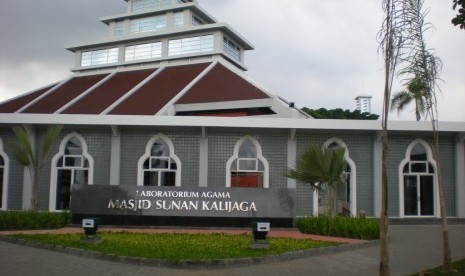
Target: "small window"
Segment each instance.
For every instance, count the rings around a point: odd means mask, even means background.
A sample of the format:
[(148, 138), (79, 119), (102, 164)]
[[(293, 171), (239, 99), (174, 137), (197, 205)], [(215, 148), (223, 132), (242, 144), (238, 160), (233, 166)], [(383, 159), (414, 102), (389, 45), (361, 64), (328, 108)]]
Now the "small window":
[(146, 152), (139, 161), (140, 171), (139, 175), (140, 179), (137, 185), (144, 186), (180, 186), (180, 162), (176, 155), (174, 155), (174, 149), (172, 143), (167, 137), (159, 135), (151, 140), (147, 146)]
[(161, 29), (166, 28), (167, 24), (167, 20), (165, 15), (160, 15), (162, 16), (145, 17), (145, 18), (134, 19), (130, 21), (130, 33), (137, 33), (155, 31)]
[(118, 48), (110, 48), (112, 49), (107, 49), (91, 51), (83, 52), (81, 58), (81, 66), (83, 67), (108, 64), (116, 63), (118, 62), (119, 50)]
[(226, 37), (224, 37), (223, 40), (223, 51), (230, 57), (237, 61), (240, 61), (241, 54), (241, 50), (239, 46), (235, 43)]
[(174, 24), (173, 22), (174, 27), (180, 27), (184, 25), (184, 14), (181, 12), (179, 12), (174, 14)]
[(169, 40), (169, 55), (172, 56), (187, 54), (206, 52), (213, 51), (214, 46), (214, 42), (213, 35), (204, 35), (206, 36), (201, 36), (185, 38), (173, 40)]
[(410, 162), (409, 162), (405, 165), (403, 169), (403, 173), (410, 174), (424, 173), (427, 174), (434, 174), (434, 169), (432, 165), (428, 160), (426, 149), (425, 150), (424, 146), (419, 143), (418, 142), (412, 149), (410, 153)]
[(259, 188), (268, 187), (268, 164), (261, 154), (261, 149), (256, 141), (255, 142), (250, 138), (239, 141), (236, 145), (235, 152), (236, 155), (231, 158), (228, 162), (227, 172), (229, 172), (229, 187), (252, 188)]
[(172, 0), (133, 0), (132, 3), (131, 7), (132, 11), (138, 11), (146, 9), (150, 9), (159, 8), (165, 6), (170, 5)]
[(127, 46), (125, 49), (125, 61), (130, 61), (148, 59), (157, 58), (161, 57), (162, 53), (162, 46), (161, 42), (155, 42), (157, 43), (139, 44), (140, 45)]
[(114, 23), (114, 36), (122, 36), (124, 32), (124, 22), (122, 21), (118, 21)]

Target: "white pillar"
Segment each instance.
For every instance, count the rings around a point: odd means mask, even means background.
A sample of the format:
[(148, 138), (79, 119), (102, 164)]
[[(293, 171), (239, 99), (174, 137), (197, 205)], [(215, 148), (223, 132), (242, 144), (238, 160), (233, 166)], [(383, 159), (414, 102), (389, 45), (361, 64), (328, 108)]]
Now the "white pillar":
[(457, 196), (456, 200), (457, 210), (457, 217), (461, 218), (465, 218), (465, 133), (461, 133), (458, 137), (456, 144), (456, 172)]
[[(296, 132), (295, 128), (290, 130), (290, 135), (288, 139), (287, 148), (287, 166), (288, 168), (296, 166), (295, 165), (295, 164), (297, 157), (297, 142), (295, 136)], [(291, 189), (291, 188), (295, 189), (296, 187), (296, 180), (289, 178), (287, 178), (287, 188)]]
[(205, 127), (203, 127), (202, 130), (202, 134), (200, 138), (199, 160), (199, 187), (208, 187), (208, 146), (209, 148), (208, 142), (207, 131)]
[(317, 190), (315, 188), (313, 191), (313, 216), (315, 216), (315, 217), (319, 215), (319, 194)]
[(121, 151), (121, 130), (117, 127), (116, 126), (112, 126), (111, 148), (110, 167), (110, 185), (116, 185), (114, 186), (120, 185), (120, 173)]
[(373, 212), (375, 217), (380, 217), (381, 213), (382, 185), (382, 155), (383, 147), (381, 137), (382, 139), (382, 133), (378, 132), (373, 142), (373, 208), (374, 208)]
[[(22, 205), (22, 209), (25, 210), (30, 210), (32, 207), (32, 198), (33, 180), (34, 176), (32, 171), (31, 173), (29, 169), (30, 168), (24, 167), (23, 174), (23, 182)], [(32, 150), (33, 152), (36, 151), (36, 134), (34, 129), (29, 125), (25, 125), (23, 126), (26, 131), (28, 135), (28, 138), (31, 144)]]

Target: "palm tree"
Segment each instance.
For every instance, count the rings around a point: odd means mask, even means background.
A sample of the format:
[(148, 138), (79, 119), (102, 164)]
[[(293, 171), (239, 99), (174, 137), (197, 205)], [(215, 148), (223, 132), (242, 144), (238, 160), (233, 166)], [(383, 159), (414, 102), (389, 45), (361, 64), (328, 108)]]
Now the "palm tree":
[(330, 148), (314, 145), (312, 144), (297, 160), (294, 168), (289, 168), (285, 175), (286, 177), (300, 181), (308, 185), (313, 189), (321, 193), (327, 193), (328, 199), (326, 209), (330, 217), (335, 216), (335, 194), (336, 186), (344, 182), (343, 174), (347, 165), (346, 161), (344, 157), (345, 153), (345, 149), (340, 147)]
[(391, 101), (391, 110), (397, 110), (399, 113), (405, 109), (410, 103), (415, 102), (415, 110), (416, 120), (420, 121), (423, 115), (425, 115), (427, 107), (425, 98), (429, 90), (428, 85), (419, 78), (415, 77), (407, 83), (407, 90), (402, 91), (395, 93)]
[(33, 182), (31, 205), (33, 211), (38, 211), (39, 207), (39, 173), (45, 162), (48, 154), (55, 140), (61, 132), (63, 126), (52, 126), (48, 128), (43, 140), (40, 150), (40, 154), (35, 151), (29, 139), (27, 131), (22, 127), (14, 127), (13, 131), (17, 139), (18, 140), (10, 144), (10, 147), (13, 153), (14, 158), (22, 165), (28, 168)]

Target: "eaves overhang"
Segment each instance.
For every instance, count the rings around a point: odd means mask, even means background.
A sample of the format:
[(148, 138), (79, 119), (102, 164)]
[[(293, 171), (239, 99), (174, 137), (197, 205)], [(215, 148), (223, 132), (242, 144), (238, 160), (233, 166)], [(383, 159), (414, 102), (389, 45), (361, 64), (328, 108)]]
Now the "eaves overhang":
[(109, 16), (107, 16), (100, 18), (100, 21), (108, 25), (110, 22), (122, 20), (147, 16), (161, 14), (165, 13), (169, 11), (176, 11), (180, 10), (189, 9), (196, 13), (209, 24), (217, 23), (218, 21), (204, 9), (195, 3), (187, 3), (180, 5), (172, 5), (165, 7), (161, 8), (157, 8), (146, 10), (144, 10), (137, 12), (126, 13)]
[[(325, 120), (294, 118), (234, 117), (236, 118), (186, 116), (179, 117), (173, 116), (145, 116), (123, 115), (79, 115), (57, 114), (0, 114), (0, 124), (5, 125), (16, 125), (20, 124), (41, 125), (49, 125), (53, 124), (66, 125), (97, 126), (146, 126), (150, 127), (154, 126), (163, 127), (212, 127), (235, 128), (283, 129), (293, 129), (302, 130), (306, 129), (321, 130), (376, 131), (382, 131), (381, 122), (377, 120)], [(399, 121), (391, 121), (389, 127), (389, 131), (416, 132), (432, 132), (432, 127), (430, 122)], [(439, 122), (439, 130), (442, 132), (448, 132), (461, 133), (465, 132), (465, 122)]]
[(79, 50), (83, 50), (122, 44), (153, 39), (162, 39), (164, 38), (182, 36), (191, 34), (204, 33), (211, 31), (215, 31), (219, 30), (222, 31), (233, 39), (238, 43), (246, 50), (253, 50), (254, 46), (226, 23), (217, 23), (205, 25), (195, 26), (187, 28), (174, 29), (169, 29), (161, 31), (150, 32), (122, 37), (114, 38), (109, 38), (95, 42), (71, 46), (65, 48), (73, 53)]

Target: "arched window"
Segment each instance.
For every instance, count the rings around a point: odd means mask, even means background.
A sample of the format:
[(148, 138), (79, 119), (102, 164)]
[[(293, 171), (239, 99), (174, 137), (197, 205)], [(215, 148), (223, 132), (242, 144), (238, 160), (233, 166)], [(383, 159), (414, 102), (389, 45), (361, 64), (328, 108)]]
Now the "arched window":
[(435, 162), (431, 157), (432, 155), (431, 150), (428, 144), (421, 140), (417, 140), (410, 145), (407, 150), (405, 159), (401, 163), (399, 168), (401, 178), (399, 182), (400, 184), (400, 204), (401, 216), (435, 216), (437, 211), (436, 205)]
[(60, 151), (52, 160), (52, 179), (50, 195), (50, 209), (56, 211), (68, 210), (70, 205), (72, 186), (75, 185), (82, 185), (93, 184), (93, 160), (87, 151), (87, 146), (84, 139), (76, 133), (72, 133), (63, 139), (60, 146)]
[(238, 141), (235, 147), (233, 156), (228, 160), (226, 168), (226, 186), (229, 187), (265, 188), (269, 188), (269, 165), (266, 159), (262, 155), (262, 150), (259, 143), (254, 139), (250, 137), (244, 137)]
[(8, 180), (8, 169), (9, 161), (8, 157), (4, 151), (3, 150), (3, 144), (1, 138), (0, 140), (0, 209), (2, 210), (6, 210), (7, 208), (7, 202)]
[[(347, 215), (349, 214), (356, 215), (357, 211), (356, 207), (357, 205), (356, 198), (357, 200), (356, 166), (354, 161), (350, 157), (348, 148), (346, 144), (341, 139), (337, 138), (332, 138), (324, 143), (324, 147), (331, 148), (335, 148), (340, 147), (345, 149), (345, 154), (344, 158), (347, 163), (343, 176), (345, 181), (341, 186), (336, 187), (336, 210), (338, 214), (343, 214)], [(321, 207), (326, 206), (324, 197), (318, 197), (318, 210), (322, 211)]]
[(151, 139), (147, 145), (145, 154), (139, 159), (138, 166), (138, 186), (181, 186), (181, 163), (179, 158), (174, 153), (174, 147), (169, 138), (163, 135), (157, 135)]

